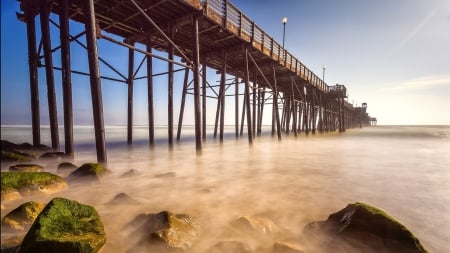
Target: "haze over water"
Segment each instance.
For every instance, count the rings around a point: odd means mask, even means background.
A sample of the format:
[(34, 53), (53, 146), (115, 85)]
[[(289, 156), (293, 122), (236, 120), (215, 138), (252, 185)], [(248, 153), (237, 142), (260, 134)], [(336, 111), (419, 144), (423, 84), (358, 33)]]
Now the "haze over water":
[[(282, 142), (270, 137), (270, 132), (265, 132), (263, 137), (256, 138), (252, 147), (249, 147), (245, 134), (241, 139), (234, 140), (234, 127), (227, 128), (227, 137), (223, 144), (209, 136), (203, 147), (202, 155), (196, 155), (192, 128), (183, 128), (182, 142), (174, 146), (173, 151), (169, 151), (165, 138), (168, 129), (162, 127), (157, 130), (158, 142), (154, 150), (148, 148), (148, 133), (146, 127), (136, 127), (134, 131), (134, 146), (126, 148), (126, 127), (110, 127), (105, 130), (108, 148), (108, 169), (113, 172), (102, 178), (99, 185), (70, 187), (66, 191), (48, 196), (29, 198), (45, 202), (56, 196), (65, 197), (95, 206), (99, 212), (107, 234), (107, 243), (101, 252), (124, 252), (132, 246), (123, 226), (140, 213), (152, 213), (167, 210), (176, 213), (186, 213), (198, 219), (205, 229), (199, 242), (190, 252), (201, 252), (220, 241), (240, 238), (227, 229), (229, 222), (242, 216), (262, 216), (270, 219), (278, 226), (288, 231), (285, 239), (281, 234), (274, 235), (274, 240), (280, 241), (294, 237), (300, 237), (303, 226), (310, 222), (328, 219), (328, 215), (345, 207), (348, 203), (365, 202), (384, 210), (401, 222), (413, 232), (430, 252), (450, 252), (450, 136), (450, 126), (380, 126), (360, 129), (352, 129), (342, 134), (320, 134), (305, 136), (303, 132), (299, 137), (283, 136)], [(73, 163), (79, 166), (86, 162), (96, 162), (93, 128), (75, 127), (75, 158)], [(27, 127), (2, 127), (1, 138), (18, 143), (31, 141), (31, 129)], [(104, 205), (122, 191), (141, 203), (136, 205)], [(138, 177), (120, 178), (121, 174), (133, 168), (139, 172)], [(51, 171), (56, 171), (57, 163), (37, 161)], [(5, 214), (25, 200), (6, 203)], [(43, 143), (49, 145), (49, 132), (47, 128), (42, 131)], [(253, 248), (262, 243), (245, 239)]]

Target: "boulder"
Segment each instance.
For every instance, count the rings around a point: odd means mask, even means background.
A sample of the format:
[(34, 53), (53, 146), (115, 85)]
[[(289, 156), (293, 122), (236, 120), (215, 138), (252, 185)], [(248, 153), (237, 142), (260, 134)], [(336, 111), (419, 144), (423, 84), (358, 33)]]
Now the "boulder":
[(300, 246), (293, 243), (287, 242), (275, 242), (273, 248), (273, 253), (305, 253), (305, 252)]
[(10, 212), (3, 218), (1, 222), (1, 226), (2, 232), (20, 232), (27, 231), (30, 227), (36, 218), (45, 206), (44, 204), (32, 201), (23, 204), (18, 207)]
[(105, 173), (106, 170), (101, 163), (86, 163), (68, 175), (67, 180), (69, 183), (82, 181), (83, 182), (99, 182), (99, 176), (104, 173)]
[(127, 171), (120, 175), (122, 176), (119, 177), (123, 178), (125, 178), (132, 177), (138, 175), (138, 171), (134, 169), (131, 169)]
[(44, 170), (44, 167), (40, 165), (36, 164), (17, 164), (19, 165), (14, 165), (9, 167), (9, 171), (13, 171), (28, 172), (40, 172)]
[(42, 154), (39, 159), (60, 159), (66, 157), (66, 154), (63, 152), (45, 152), (47, 153)]
[(257, 217), (243, 216), (231, 222), (231, 225), (241, 231), (245, 233), (264, 235), (271, 234), (277, 231), (278, 229), (277, 227), (270, 219), (262, 217)]
[(72, 200), (61, 198), (55, 198), (49, 202), (38, 216), (25, 237), (18, 253), (94, 253), (99, 251), (106, 242), (106, 235), (104, 231), (104, 227), (97, 212), (93, 207), (76, 202)]
[(135, 204), (139, 204), (139, 201), (135, 200), (128, 195), (124, 193), (119, 193), (110, 201), (105, 204), (110, 205), (119, 205), (128, 204), (126, 205)]
[(59, 164), (57, 168), (57, 171), (62, 170), (74, 170), (78, 168), (79, 167), (69, 162), (63, 162)]
[(132, 236), (141, 238), (136, 246), (129, 252), (143, 252), (142, 250), (167, 252), (176, 251), (185, 251), (192, 247), (195, 242), (199, 239), (201, 231), (201, 227), (197, 221), (191, 216), (184, 214), (174, 214), (167, 211), (164, 211), (156, 214), (139, 215), (127, 226), (135, 226), (139, 227), (132, 233)]
[(25, 153), (14, 150), (6, 150), (2, 149), (1, 152), (1, 161), (4, 162), (29, 162), (35, 160), (36, 158), (35, 156)]
[(67, 184), (64, 179), (56, 175), (46, 172), (1, 172), (1, 200), (3, 201), (17, 199), (23, 196), (27, 196), (38, 193), (51, 193), (59, 191), (67, 188)]
[(416, 253), (423, 253), (427, 252), (416, 237), (403, 225), (398, 221), (383, 211), (377, 208), (364, 203), (354, 203), (337, 212), (330, 215), (326, 221), (309, 224), (305, 229), (306, 235), (319, 236), (322, 243), (325, 239), (329, 248), (336, 252), (343, 252), (351, 250), (355, 252)]

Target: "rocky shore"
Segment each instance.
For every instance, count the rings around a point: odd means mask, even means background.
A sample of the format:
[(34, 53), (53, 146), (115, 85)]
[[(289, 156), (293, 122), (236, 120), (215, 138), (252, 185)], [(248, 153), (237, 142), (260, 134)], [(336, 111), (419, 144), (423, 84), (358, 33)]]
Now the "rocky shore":
[[(296, 224), (300, 233), (292, 234), (289, 230), (279, 226), (276, 221), (268, 217), (243, 215), (227, 222), (228, 238), (214, 243), (200, 251), (196, 246), (206, 240), (213, 241), (208, 225), (193, 213), (175, 213), (168, 210), (161, 210), (157, 212), (146, 212), (128, 217), (122, 229), (123, 239), (127, 245), (127, 252), (161, 252), (264, 253), (295, 253), (306, 252), (311, 253), (334, 252), (392, 252), (416, 253), (427, 252), (416, 236), (397, 220), (377, 207), (360, 202), (349, 204), (343, 209), (329, 215), (328, 219), (306, 224)], [(1, 225), (1, 252), (29, 253), (54, 252), (101, 252), (108, 240), (108, 231), (95, 206), (87, 205), (78, 200), (58, 197), (58, 193), (87, 185), (91, 186), (100, 183), (105, 174), (114, 174), (98, 163), (86, 163), (79, 166), (73, 164), (60, 153), (52, 153), (49, 148), (43, 146), (35, 148), (28, 144), (16, 144), (1, 140), (1, 160), (2, 164), (1, 181), (2, 218)], [(129, 206), (140, 205), (139, 201), (125, 193), (120, 193), (104, 205), (109, 206)], [(40, 159), (48, 159), (59, 162), (55, 173), (51, 173), (39, 163)], [(140, 176), (137, 170), (130, 170), (122, 174), (112, 176), (120, 178), (131, 178)], [(47, 203), (28, 200), (43, 195), (53, 196)], [(173, 172), (154, 176), (168, 181), (175, 176)], [(2, 210), (12, 210), (6, 214)], [(261, 242), (255, 246), (254, 241)]]

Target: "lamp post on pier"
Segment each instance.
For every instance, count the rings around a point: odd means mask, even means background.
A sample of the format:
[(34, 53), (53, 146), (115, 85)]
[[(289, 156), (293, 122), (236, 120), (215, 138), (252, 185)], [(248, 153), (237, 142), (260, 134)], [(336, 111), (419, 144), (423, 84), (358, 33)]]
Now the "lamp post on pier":
[(285, 43), (285, 29), (287, 21), (287, 17), (283, 17), (282, 21), (283, 25), (283, 44), (282, 42), (283, 49), (284, 51)]
[(323, 77), (325, 77), (325, 73), (326, 65), (323, 65), (323, 76), (322, 81), (325, 82), (325, 78)]

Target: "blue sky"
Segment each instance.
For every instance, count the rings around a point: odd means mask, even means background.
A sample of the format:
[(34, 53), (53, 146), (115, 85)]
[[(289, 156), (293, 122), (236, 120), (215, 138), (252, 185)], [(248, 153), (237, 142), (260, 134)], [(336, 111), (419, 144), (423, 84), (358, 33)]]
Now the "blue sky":
[[(322, 66), (326, 65), (325, 81), (331, 85), (338, 83), (347, 85), (349, 96), (348, 101), (359, 105), (367, 101), (369, 113), (378, 118), (379, 124), (450, 124), (450, 36), (450, 1), (446, 0), (342, 0), (338, 1), (330, 0), (242, 0), (232, 2), (265, 31), (281, 43), (283, 30), (281, 19), (285, 16), (289, 19), (286, 28), (286, 48), (319, 76), (322, 76)], [(1, 1), (1, 124), (31, 124), (25, 24), (16, 19), (15, 12), (19, 10), (18, 1)], [(125, 84), (102, 81), (105, 121), (107, 125), (126, 125), (127, 90)], [(74, 124), (90, 124), (92, 118), (89, 83), (89, 78), (73, 75)], [(99, 53), (126, 76), (127, 50), (100, 40)], [(155, 79), (156, 124), (166, 125), (167, 83), (165, 77)], [(147, 123), (145, 82), (135, 82), (135, 124)], [(48, 115), (44, 69), (39, 69), (41, 124), (48, 124)], [(78, 70), (87, 70), (86, 54), (77, 44), (72, 44), (72, 68)], [(55, 71), (58, 107), (58, 123), (63, 124), (60, 73)], [(175, 80), (175, 107), (177, 112), (181, 89), (183, 73), (179, 72)], [(216, 102), (211, 99), (208, 114), (208, 123), (213, 123)], [(155, 73), (167, 70), (167, 63), (155, 61)], [(229, 113), (226, 123), (233, 123), (234, 118), (230, 100), (226, 109)], [(188, 124), (193, 122), (192, 111), (188, 111), (184, 118)], [(54, 64), (59, 67), (59, 54), (54, 54)], [(83, 29), (73, 24), (73, 35)], [(102, 66), (101, 74), (110, 74), (110, 70)], [(136, 66), (140, 61), (142, 55), (136, 55)], [(209, 76), (214, 78), (214, 70), (209, 70)], [(55, 36), (51, 44), (59, 44)], [(188, 98), (187, 104), (192, 105), (192, 99)]]

